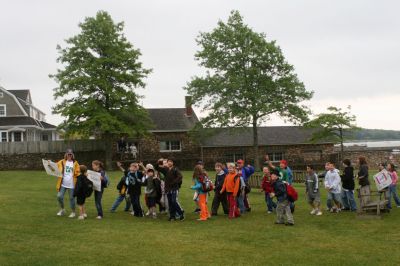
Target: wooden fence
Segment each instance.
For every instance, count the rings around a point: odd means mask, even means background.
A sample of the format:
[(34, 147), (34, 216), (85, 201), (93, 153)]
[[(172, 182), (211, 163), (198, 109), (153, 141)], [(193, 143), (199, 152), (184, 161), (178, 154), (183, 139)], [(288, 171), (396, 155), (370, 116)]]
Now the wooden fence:
[(21, 142), (4, 142), (0, 143), (0, 154), (4, 155), (13, 154), (43, 153), (61, 153), (66, 151), (66, 149), (70, 148), (77, 152), (94, 151), (105, 151), (105, 143), (101, 140), (73, 140), (71, 141), (43, 141)]

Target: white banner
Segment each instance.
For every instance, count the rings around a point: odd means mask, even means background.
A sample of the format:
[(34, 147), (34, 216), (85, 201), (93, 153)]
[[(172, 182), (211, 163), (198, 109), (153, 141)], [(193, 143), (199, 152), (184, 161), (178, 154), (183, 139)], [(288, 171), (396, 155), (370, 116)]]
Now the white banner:
[(88, 170), (87, 173), (87, 177), (91, 182), (92, 180), (93, 185), (93, 189), (100, 192), (101, 190), (101, 174), (99, 172), (91, 171), (93, 170)]
[(57, 165), (58, 164), (49, 160), (46, 160), (42, 159), (42, 162), (47, 174), (50, 175), (58, 177), (62, 176), (62, 174), (59, 169)]
[(390, 175), (388, 171), (382, 171), (380, 172), (374, 176), (374, 180), (377, 188), (378, 190), (379, 191), (388, 187), (392, 182), (391, 176)]

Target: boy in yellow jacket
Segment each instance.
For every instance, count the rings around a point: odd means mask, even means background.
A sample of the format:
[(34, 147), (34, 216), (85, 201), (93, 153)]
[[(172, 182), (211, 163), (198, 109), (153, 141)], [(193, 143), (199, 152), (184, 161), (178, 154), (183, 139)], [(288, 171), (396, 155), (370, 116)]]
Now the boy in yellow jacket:
[(61, 216), (65, 215), (64, 200), (64, 196), (67, 190), (68, 190), (69, 197), (71, 210), (71, 215), (70, 213), (69, 218), (73, 218), (76, 216), (75, 211), (75, 207), (74, 188), (76, 184), (77, 178), (80, 173), (79, 163), (75, 160), (74, 155), (72, 149), (68, 149), (65, 154), (63, 159), (57, 162), (58, 167), (63, 176), (58, 177), (56, 186), (57, 192), (57, 198), (61, 209), (57, 214), (57, 216)]

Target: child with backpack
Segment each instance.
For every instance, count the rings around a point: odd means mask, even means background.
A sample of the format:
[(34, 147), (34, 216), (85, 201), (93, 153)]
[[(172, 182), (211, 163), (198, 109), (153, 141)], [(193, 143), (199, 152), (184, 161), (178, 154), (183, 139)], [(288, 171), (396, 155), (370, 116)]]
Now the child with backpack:
[[(118, 196), (115, 200), (110, 210), (110, 212), (115, 212), (119, 205), (120, 205), (125, 199), (126, 203), (124, 211), (126, 212), (129, 212), (131, 206), (131, 202), (129, 197), (127, 194), (126, 176), (124, 175), (120, 180), (116, 187), (119, 192), (119, 194)], [(119, 162), (117, 162), (117, 165), (119, 169), (123, 169), (122, 164)]]
[(77, 181), (76, 186), (74, 191), (74, 195), (77, 199), (77, 203), (79, 208), (79, 214), (78, 219), (81, 220), (87, 218), (86, 209), (84, 203), (85, 205), (85, 199), (91, 196), (91, 195), (93, 191), (93, 184), (87, 177), (87, 168), (84, 164), (79, 166), (80, 170), (80, 174), (77, 178)]
[(220, 194), (222, 194), (226, 191), (228, 203), (229, 205), (229, 218), (231, 219), (235, 218), (240, 217), (240, 212), (237, 206), (237, 195), (239, 190), (240, 182), (240, 178), (237, 174), (236, 170), (235, 165), (234, 163), (229, 163), (227, 164), (228, 168), (228, 173), (225, 178), (223, 186), (220, 192)]
[(126, 184), (128, 188), (128, 193), (130, 197), (133, 210), (133, 215), (136, 217), (143, 217), (143, 210), (140, 203), (141, 188), (143, 184), (143, 172), (139, 170), (140, 165), (138, 164), (140, 163), (131, 163), (128, 170), (121, 168), (121, 170), (124, 170), (124, 175), (126, 178)]
[[(276, 197), (278, 202), (276, 210), (277, 216), (277, 220), (274, 224), (284, 224), (290, 226), (294, 226), (294, 221), (292, 213), (290, 209), (290, 201), (294, 201), (288, 195), (288, 188), (293, 189), (288, 185), (287, 185), (279, 178), (280, 174), (278, 170), (274, 169), (271, 172), (271, 177), (272, 185), (274, 192), (270, 193), (271, 198)], [(285, 216), (286, 218), (286, 224), (285, 221)]]
[(101, 191), (94, 191), (95, 203), (98, 215), (98, 216), (95, 218), (100, 220), (103, 219), (102, 199), (103, 191), (104, 193), (104, 188), (108, 187), (109, 183), (109, 179), (104, 169), (104, 164), (100, 161), (96, 160), (92, 162), (92, 170), (100, 173), (101, 177), (100, 176), (101, 182)]
[(264, 166), (263, 169), (263, 179), (261, 187), (262, 191), (265, 193), (265, 200), (267, 204), (267, 213), (270, 214), (272, 213), (275, 208), (276, 210), (277, 205), (276, 204), (270, 196), (270, 195), (273, 191), (270, 174), (269, 168), (266, 166)]
[(215, 186), (214, 193), (215, 191), (214, 198), (212, 204), (212, 216), (216, 216), (218, 213), (218, 209), (221, 202), (223, 208), (224, 214), (229, 214), (228, 202), (227, 201), (226, 193), (221, 194), (219, 193), (222, 188), (226, 175), (224, 171), (224, 166), (220, 163), (217, 162), (215, 165), (216, 177), (214, 182)]
[(198, 204), (200, 208), (200, 215), (199, 219), (196, 220), (200, 221), (206, 221), (210, 216), (207, 205), (207, 196), (208, 192), (213, 190), (213, 186), (208, 177), (206, 172), (204, 171), (202, 166), (198, 165), (196, 165), (194, 169), (193, 178), (195, 184), (190, 188), (194, 190), (198, 193)]
[(305, 183), (306, 187), (306, 192), (307, 200), (309, 204), (312, 208), (311, 215), (315, 215), (319, 216), (323, 214), (322, 213), (320, 209), (320, 199), (319, 184), (318, 175), (314, 172), (314, 167), (310, 165), (311, 166), (307, 166), (306, 171), (307, 171)]

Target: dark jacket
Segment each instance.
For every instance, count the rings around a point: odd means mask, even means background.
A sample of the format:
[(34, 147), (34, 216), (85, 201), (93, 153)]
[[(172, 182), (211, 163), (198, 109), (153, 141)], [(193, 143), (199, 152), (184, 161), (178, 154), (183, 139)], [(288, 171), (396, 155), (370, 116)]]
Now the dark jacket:
[(85, 175), (81, 174), (77, 177), (76, 187), (75, 185), (74, 192), (74, 197), (86, 197), (86, 188), (85, 179), (87, 179), (87, 177)]
[(354, 177), (354, 168), (351, 166), (347, 166), (349, 167), (345, 167), (344, 170), (343, 174), (341, 175), (342, 187), (347, 190), (354, 190), (355, 186)]
[(276, 197), (278, 201), (278, 202), (282, 202), (286, 200), (287, 200), (287, 194), (286, 187), (282, 180), (279, 179), (272, 183), (272, 187), (274, 191)]
[(120, 180), (118, 184), (117, 185), (117, 190), (119, 191), (120, 195), (125, 195), (127, 191), (126, 178), (127, 178), (125, 174)]
[[(359, 181), (359, 185), (361, 186), (365, 186), (370, 185), (369, 180), (369, 174), (368, 165), (364, 164), (359, 166), (361, 167), (360, 168), (358, 173)], [(360, 178), (361, 177), (363, 178)]]
[(225, 180), (226, 174), (224, 171), (222, 173), (218, 173), (216, 174), (215, 183), (215, 190), (214, 188), (215, 193), (219, 193), (223, 186)]
[(171, 169), (163, 167), (161, 167), (158, 165), (156, 165), (155, 169), (165, 175), (165, 191), (166, 193), (174, 190), (179, 190), (180, 186), (181, 188), (182, 180), (183, 178), (181, 173), (177, 167), (172, 167)]
[(141, 193), (141, 188), (143, 184), (142, 181), (143, 177), (143, 173), (139, 171), (137, 171), (133, 173), (129, 171), (125, 171), (125, 175), (128, 181), (128, 193), (131, 195), (140, 195)]

